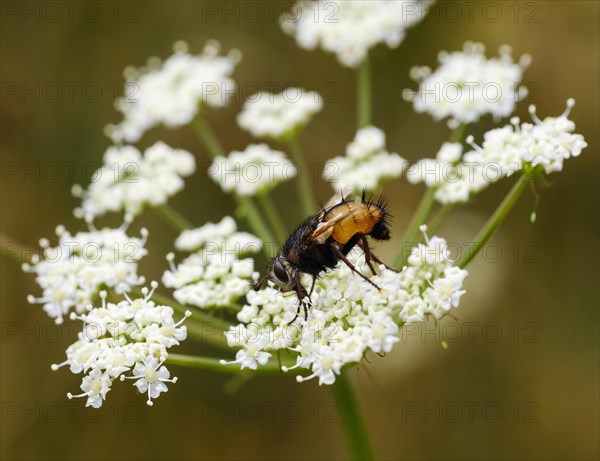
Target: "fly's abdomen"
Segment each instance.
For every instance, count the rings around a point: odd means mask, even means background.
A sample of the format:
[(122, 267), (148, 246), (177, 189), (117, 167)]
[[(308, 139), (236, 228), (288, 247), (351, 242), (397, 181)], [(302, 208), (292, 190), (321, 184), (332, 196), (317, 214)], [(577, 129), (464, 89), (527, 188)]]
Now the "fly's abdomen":
[(373, 203), (354, 201), (350, 202), (343, 202), (329, 211), (325, 217), (324, 221), (329, 221), (339, 219), (333, 227), (330, 237), (336, 242), (343, 245), (347, 243), (352, 237), (358, 233), (365, 235), (371, 235), (375, 238), (380, 239), (384, 239), (389, 238), (389, 232), (386, 225), (386, 210)]

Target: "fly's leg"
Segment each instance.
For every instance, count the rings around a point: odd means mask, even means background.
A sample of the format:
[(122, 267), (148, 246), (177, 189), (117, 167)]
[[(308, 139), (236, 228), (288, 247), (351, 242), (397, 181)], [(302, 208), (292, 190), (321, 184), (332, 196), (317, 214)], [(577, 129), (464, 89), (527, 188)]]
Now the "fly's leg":
[(287, 324), (289, 325), (293, 324), (298, 318), (300, 313), (300, 309), (302, 306), (304, 313), (304, 320), (307, 321), (308, 315), (308, 310), (311, 305), (309, 299), (309, 303), (302, 300), (300, 300), (298, 304), (295, 317)]
[(310, 291), (309, 292), (309, 299), (310, 297), (311, 296), (315, 286), (315, 283), (317, 278), (314, 274), (313, 277)]
[[(292, 321), (287, 324), (289, 325), (293, 324), (299, 316), (301, 307), (303, 308), (305, 321), (307, 321), (308, 315), (308, 310), (311, 305), (310, 296), (300, 282), (299, 272), (296, 272), (295, 277), (295, 291), (299, 301), (296, 312), (296, 314)], [(314, 287), (315, 278), (313, 278), (313, 283), (311, 289), (311, 294)], [(308, 297), (308, 302), (304, 301)]]
[(359, 271), (356, 268), (346, 257), (340, 249), (335, 246), (333, 246), (334, 250), (343, 262), (353, 271), (358, 275), (361, 277), (370, 284), (379, 290), (380, 288), (374, 283)]
[[(377, 274), (370, 260), (370, 251), (367, 243), (364, 234), (359, 232), (354, 235), (341, 249), (342, 255), (347, 255), (358, 242), (359, 245), (365, 254), (365, 261), (374, 276)], [(363, 245), (363, 239), (366, 244), (367, 251)]]
[(395, 272), (399, 272), (399, 271), (387, 265), (383, 262), (371, 251), (367, 240), (365, 236), (361, 234), (361, 239), (359, 243), (360, 248), (363, 250), (365, 256), (365, 260), (367, 264), (375, 276), (376, 274), (372, 265), (371, 260), (381, 264), (388, 269)]
[(371, 262), (371, 258), (377, 262), (380, 262), (371, 251), (366, 238), (364, 235), (361, 235), (358, 243), (360, 247), (363, 251), (365, 256), (365, 261), (371, 271), (373, 275), (378, 275), (377, 274)]

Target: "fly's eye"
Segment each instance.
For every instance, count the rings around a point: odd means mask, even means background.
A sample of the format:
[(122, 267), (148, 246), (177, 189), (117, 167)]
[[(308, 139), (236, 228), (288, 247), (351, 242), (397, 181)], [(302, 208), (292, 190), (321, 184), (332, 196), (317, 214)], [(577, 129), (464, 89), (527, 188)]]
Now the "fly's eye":
[(283, 265), (280, 261), (281, 260), (275, 260), (274, 264), (273, 265), (273, 270), (274, 274), (278, 280), (286, 284), (289, 280), (289, 278), (284, 266)]

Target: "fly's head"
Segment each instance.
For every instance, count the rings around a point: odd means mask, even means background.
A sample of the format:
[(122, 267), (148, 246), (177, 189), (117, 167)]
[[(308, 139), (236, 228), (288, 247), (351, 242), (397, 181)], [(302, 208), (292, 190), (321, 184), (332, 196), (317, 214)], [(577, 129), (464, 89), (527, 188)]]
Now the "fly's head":
[(254, 284), (254, 290), (258, 291), (265, 282), (269, 280), (279, 287), (282, 292), (288, 292), (296, 289), (296, 268), (284, 257), (280, 255), (272, 259), (268, 266), (266, 275)]

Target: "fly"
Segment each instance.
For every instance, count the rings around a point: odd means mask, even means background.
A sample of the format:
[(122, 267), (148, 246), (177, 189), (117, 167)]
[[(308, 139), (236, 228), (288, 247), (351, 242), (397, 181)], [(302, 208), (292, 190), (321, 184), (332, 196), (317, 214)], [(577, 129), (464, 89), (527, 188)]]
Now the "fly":
[[(257, 292), (268, 279), (279, 287), (282, 292), (295, 292), (299, 301), (296, 314), (291, 324), (299, 317), (301, 306), (304, 311), (304, 317), (306, 321), (311, 303), (310, 299), (317, 277), (323, 272), (334, 268), (340, 260), (371, 285), (378, 289), (380, 288), (360, 272), (356, 268), (347, 258), (347, 254), (357, 245), (363, 250), (366, 263), (374, 275), (376, 274), (372, 261), (383, 264), (371, 251), (367, 237), (371, 237), (376, 240), (390, 240), (389, 222), (391, 218), (385, 198), (381, 196), (376, 202), (366, 198), (366, 192), (364, 189), (360, 199), (348, 200), (342, 195), (340, 201), (332, 205), (323, 207), (320, 212), (310, 216), (293, 231), (284, 243), (282, 251), (268, 263), (266, 274), (253, 286)], [(300, 278), (301, 273), (312, 274), (312, 285), (308, 292), (301, 283)]]

